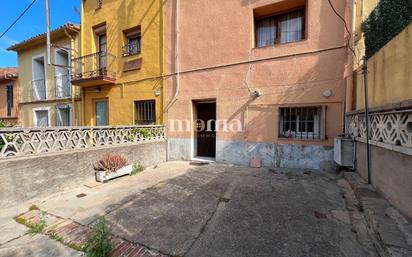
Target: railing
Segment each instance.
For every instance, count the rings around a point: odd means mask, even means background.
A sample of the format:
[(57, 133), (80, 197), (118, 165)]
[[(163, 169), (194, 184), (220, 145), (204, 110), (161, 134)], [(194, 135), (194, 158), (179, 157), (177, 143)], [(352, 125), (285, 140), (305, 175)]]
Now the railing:
[(128, 56), (138, 54), (141, 52), (141, 42), (139, 41), (137, 41), (132, 43), (126, 44), (126, 45), (122, 47), (123, 56)]
[(87, 127), (58, 127), (40, 128), (8, 128), (0, 129), (0, 159), (3, 158), (41, 154), (91, 148), (130, 144), (146, 141), (155, 141), (165, 139), (165, 127), (161, 125), (153, 125), (151, 126), (117, 126)]
[(47, 98), (46, 89), (45, 79), (40, 79), (36, 80), (32, 80), (32, 100), (35, 101), (44, 100)]
[[(392, 149), (398, 148), (402, 148), (408, 152), (412, 149), (412, 109), (407, 110), (374, 112), (369, 115), (370, 127), (369, 139), (372, 144), (379, 145)], [(348, 133), (353, 139), (360, 141), (366, 141), (366, 121), (364, 113), (347, 114), (347, 123), (346, 125)]]
[(72, 62), (73, 67), (72, 74), (72, 80), (92, 79), (102, 77), (106, 77), (112, 79), (116, 78), (115, 68), (115, 64), (116, 56), (106, 52), (101, 52), (95, 53), (73, 59)]
[(68, 75), (57, 75), (59, 76), (55, 76), (55, 97), (58, 98), (67, 98), (71, 97), (71, 85), (70, 76)]

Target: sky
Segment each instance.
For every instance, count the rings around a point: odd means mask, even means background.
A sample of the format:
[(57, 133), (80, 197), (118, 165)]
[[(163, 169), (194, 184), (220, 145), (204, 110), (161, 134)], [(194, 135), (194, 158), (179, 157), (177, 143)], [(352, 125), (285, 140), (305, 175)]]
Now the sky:
[[(22, 41), (35, 35), (45, 33), (46, 29), (45, 6), (45, 0), (37, 0), (31, 8), (14, 26), (7, 34), (0, 39), (0, 67), (13, 67), (17, 66), (17, 53), (6, 50), (9, 46), (18, 42)], [(51, 29), (56, 28), (68, 22), (80, 24), (80, 14), (74, 9), (76, 8), (80, 11), (80, 4), (81, 0), (50, 0), (50, 9)], [(10, 1), (1, 0), (2, 4), (0, 8), (2, 13), (0, 21), (0, 36), (7, 28), (23, 11), (33, 0), (8, 0)]]

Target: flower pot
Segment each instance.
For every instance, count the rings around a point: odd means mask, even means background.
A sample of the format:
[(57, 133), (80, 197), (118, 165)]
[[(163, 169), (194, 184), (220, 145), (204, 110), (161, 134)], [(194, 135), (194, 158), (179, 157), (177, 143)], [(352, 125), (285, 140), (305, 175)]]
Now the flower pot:
[(133, 165), (128, 165), (121, 168), (115, 172), (105, 171), (98, 171), (95, 173), (96, 181), (100, 182), (104, 182), (118, 177), (126, 175), (130, 175), (133, 169)]

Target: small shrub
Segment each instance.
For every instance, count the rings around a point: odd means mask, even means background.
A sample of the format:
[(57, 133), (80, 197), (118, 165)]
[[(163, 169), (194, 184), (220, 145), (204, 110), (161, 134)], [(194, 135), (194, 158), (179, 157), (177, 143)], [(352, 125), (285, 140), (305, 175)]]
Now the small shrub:
[(108, 228), (105, 223), (104, 217), (100, 217), (97, 222), (93, 228), (91, 235), (88, 240), (84, 248), (87, 256), (90, 257), (109, 257), (112, 250), (112, 246), (110, 242), (110, 232)]
[(131, 176), (132, 175), (136, 175), (144, 170), (144, 168), (141, 164), (135, 163), (132, 168)]
[(29, 231), (27, 231), (31, 234), (37, 234), (42, 233), (46, 226), (45, 216), (45, 212), (41, 212), (40, 214), (40, 218), (39, 222), (38, 222), (34, 224), (30, 223), (26, 223), (26, 224), (29, 228)]
[(119, 155), (106, 155), (94, 165), (94, 169), (97, 171), (102, 171), (115, 172), (128, 164), (127, 160), (123, 157)]

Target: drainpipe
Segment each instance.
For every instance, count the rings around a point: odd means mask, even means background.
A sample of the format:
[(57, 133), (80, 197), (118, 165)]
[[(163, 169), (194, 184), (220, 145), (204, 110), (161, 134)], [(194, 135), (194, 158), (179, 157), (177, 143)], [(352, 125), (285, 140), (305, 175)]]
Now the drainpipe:
[[(166, 107), (166, 126), (165, 131), (167, 135), (168, 133), (169, 110), (175, 100), (179, 99), (178, 98), (180, 87), (180, 57), (179, 53), (180, 49), (179, 37), (180, 33), (179, 26), (179, 11), (180, 1), (176, 0), (175, 11), (176, 20), (175, 21), (175, 29), (174, 27), (175, 33), (175, 66), (176, 72), (175, 70), (176, 76), (176, 91), (173, 97), (170, 101), (168, 105)], [(169, 157), (170, 150), (169, 147), (169, 143), (167, 143), (166, 153), (167, 155), (167, 162), (170, 158)]]
[(364, 95), (365, 113), (366, 133), (367, 154), (367, 164), (368, 180), (368, 184), (371, 184), (371, 168), (370, 166), (371, 162), (370, 153), (370, 146), (369, 141), (370, 135), (370, 131), (369, 127), (370, 127), (369, 120), (369, 116), (368, 95), (368, 66), (367, 59), (365, 56), (364, 59), (363, 71), (364, 79)]

